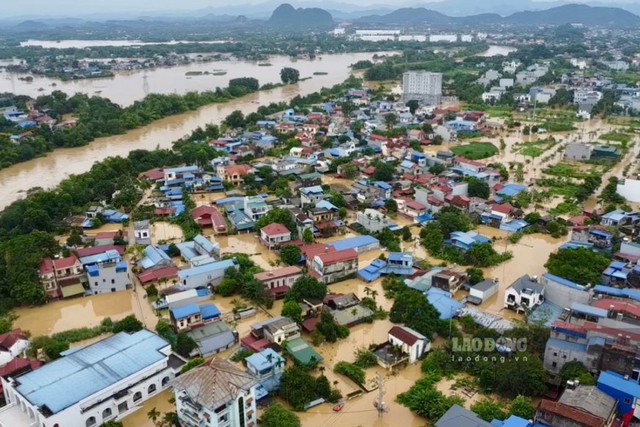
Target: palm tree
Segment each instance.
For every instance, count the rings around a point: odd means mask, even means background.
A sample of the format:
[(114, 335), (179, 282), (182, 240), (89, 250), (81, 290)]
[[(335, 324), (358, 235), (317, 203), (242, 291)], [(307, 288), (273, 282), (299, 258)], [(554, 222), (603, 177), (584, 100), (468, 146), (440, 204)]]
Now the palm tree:
[(364, 293), (368, 296), (370, 295), (372, 291), (371, 288), (367, 287), (364, 288)]
[(374, 289), (372, 290), (371, 291), (371, 296), (375, 303), (376, 300), (377, 295), (378, 297), (378, 291)]
[(147, 414), (148, 420), (149, 418), (152, 422), (156, 423), (161, 414), (154, 406)]

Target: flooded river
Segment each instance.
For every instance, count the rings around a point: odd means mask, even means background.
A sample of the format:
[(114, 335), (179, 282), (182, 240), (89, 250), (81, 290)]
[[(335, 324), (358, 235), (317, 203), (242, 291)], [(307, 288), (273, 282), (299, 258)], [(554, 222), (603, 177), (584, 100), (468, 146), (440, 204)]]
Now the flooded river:
[[(284, 67), (292, 67), (299, 70), (301, 78), (314, 77), (303, 83), (304, 87), (312, 86), (311, 93), (325, 86), (331, 86), (344, 80), (349, 74), (348, 66), (362, 59), (371, 59), (374, 53), (356, 53), (348, 54), (324, 55), (316, 60), (297, 60), (287, 56), (274, 56), (269, 58), (268, 62), (272, 66), (263, 66), (267, 63), (241, 60), (195, 63), (173, 67), (151, 69), (142, 71), (118, 72), (111, 78), (88, 79), (69, 81), (65, 81), (34, 75), (32, 82), (19, 79), (25, 75), (5, 72), (0, 72), (0, 92), (8, 92), (35, 97), (58, 90), (71, 94), (78, 92), (105, 97), (121, 105), (129, 105), (151, 93), (169, 94), (173, 93), (182, 94), (192, 91), (214, 90), (218, 87), (227, 87), (230, 79), (242, 77), (253, 77), (258, 79), (260, 84), (273, 83), (281, 83), (280, 70)], [(198, 75), (186, 76), (190, 72), (209, 72), (209, 75)], [(213, 75), (214, 70), (227, 72), (223, 75)], [(329, 73), (325, 75), (312, 75), (317, 72)]]
[(222, 40), (195, 42), (190, 41), (174, 40), (166, 42), (145, 42), (138, 40), (59, 40), (55, 41), (51, 40), (40, 40), (30, 39), (20, 43), (21, 47), (39, 46), (45, 48), (56, 48), (61, 49), (76, 48), (81, 49), (89, 47), (126, 47), (135, 46), (158, 45), (176, 45), (182, 43), (215, 44), (225, 43), (226, 41)]
[[(26, 190), (35, 187), (52, 188), (69, 175), (83, 173), (90, 169), (92, 165), (108, 156), (126, 156), (130, 151), (138, 149), (170, 148), (172, 142), (188, 134), (198, 127), (211, 123), (218, 124), (234, 110), (241, 110), (246, 114), (256, 111), (259, 106), (274, 102), (287, 101), (295, 96), (308, 94), (344, 81), (350, 73), (348, 65), (362, 58), (371, 58), (371, 54), (325, 56), (323, 60), (313, 63), (332, 69), (327, 76), (316, 76), (309, 80), (277, 89), (255, 93), (226, 103), (206, 106), (196, 111), (166, 118), (125, 134), (98, 139), (86, 146), (68, 149), (59, 149), (47, 155), (0, 170), (0, 209), (23, 196)], [(163, 83), (169, 87), (174, 83), (169, 79)], [(259, 67), (264, 70), (279, 67)], [(0, 91), (10, 90), (0, 86)]]

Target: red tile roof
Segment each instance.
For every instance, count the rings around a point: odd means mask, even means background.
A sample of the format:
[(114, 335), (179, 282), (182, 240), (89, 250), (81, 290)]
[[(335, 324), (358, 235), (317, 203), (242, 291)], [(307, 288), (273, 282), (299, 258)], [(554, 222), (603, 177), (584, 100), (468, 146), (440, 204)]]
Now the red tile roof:
[(16, 329), (0, 335), (0, 350), (5, 351), (9, 351), (14, 344), (20, 340), (28, 340), (27, 336), (21, 329)]
[(159, 269), (146, 271), (137, 276), (142, 284), (146, 284), (155, 282), (162, 279), (166, 279), (176, 277), (178, 273), (178, 267), (164, 267)]
[(416, 210), (422, 210), (426, 209), (426, 207), (420, 203), (414, 200), (406, 200), (406, 206), (409, 208)]
[(326, 266), (342, 262), (358, 259), (358, 253), (353, 249), (347, 249), (345, 250), (332, 252), (316, 255), (322, 262), (323, 266)]
[(155, 215), (162, 216), (166, 216), (171, 215), (175, 212), (173, 208), (156, 208), (154, 212)]
[(108, 239), (112, 239), (122, 233), (122, 235), (125, 239), (128, 235), (128, 233), (125, 229), (125, 231), (114, 231), (100, 232), (95, 235), (95, 239), (98, 240)]
[(505, 214), (509, 214), (513, 211), (513, 207), (510, 203), (507, 203), (503, 204), (493, 204), (491, 208), (494, 211), (499, 212)]
[(164, 173), (162, 169), (153, 169), (142, 173), (143, 176), (147, 179), (154, 181), (158, 181), (164, 179)]
[(274, 236), (286, 234), (290, 234), (290, 230), (288, 228), (281, 224), (277, 223), (271, 223), (261, 229), (261, 233), (262, 232), (269, 236)]
[(75, 255), (71, 255), (71, 256), (59, 259), (54, 259), (52, 260), (54, 268), (57, 269), (68, 268), (73, 266), (79, 263), (79, 261)]
[(312, 259), (316, 255), (324, 253), (335, 252), (336, 250), (334, 246), (320, 243), (305, 245), (301, 247), (301, 251), (304, 257), (309, 260)]
[(301, 272), (301, 268), (294, 266), (290, 266), (281, 268), (257, 274), (256, 273), (255, 278), (260, 281), (264, 281), (286, 277), (302, 273)]
[(225, 168), (225, 172), (227, 176), (237, 175), (242, 176), (249, 174), (252, 170), (252, 168), (248, 165), (243, 164), (241, 165), (228, 166)]
[(625, 301), (616, 300), (612, 299), (602, 299), (594, 302), (592, 305), (598, 308), (607, 310), (612, 309), (616, 312), (626, 313), (636, 318), (640, 318), (640, 305)]
[(313, 318), (309, 318), (303, 321), (301, 325), (302, 329), (308, 332), (312, 332), (315, 331), (317, 325), (320, 321), (321, 320), (318, 316)]
[(40, 264), (39, 269), (41, 275), (49, 274), (53, 273), (53, 262), (50, 258), (46, 258), (42, 260)]
[(455, 160), (456, 162), (471, 165), (477, 167), (483, 167), (487, 166), (484, 163), (468, 159), (464, 157), (456, 157)]
[(389, 331), (389, 335), (391, 335), (410, 346), (411, 346), (421, 339), (421, 338), (413, 334), (404, 328), (397, 326), (393, 326)]
[(29, 360), (18, 356), (12, 360), (12, 361), (0, 368), (0, 376), (4, 378), (11, 376), (13, 376), (34, 370), (42, 366), (42, 362), (35, 360)]
[(558, 417), (575, 421), (578, 424), (585, 427), (604, 427), (606, 420), (579, 409), (565, 405), (561, 403), (543, 399), (538, 406), (538, 410), (546, 412)]
[(98, 254), (103, 253), (110, 250), (117, 250), (120, 255), (124, 255), (125, 250), (125, 246), (111, 245), (106, 245), (102, 246), (97, 246), (86, 248), (81, 248), (76, 251), (78, 257), (81, 258)]

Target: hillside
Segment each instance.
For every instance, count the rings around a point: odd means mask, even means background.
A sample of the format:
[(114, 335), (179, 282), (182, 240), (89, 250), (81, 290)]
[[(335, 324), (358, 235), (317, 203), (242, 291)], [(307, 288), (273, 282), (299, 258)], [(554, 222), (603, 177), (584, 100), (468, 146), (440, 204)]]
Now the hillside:
[(325, 10), (318, 8), (295, 8), (289, 4), (282, 4), (276, 8), (267, 23), (271, 26), (304, 28), (305, 27), (324, 27), (328, 28), (333, 26), (334, 22), (331, 14)]
[(550, 25), (581, 24), (591, 26), (605, 26), (632, 27), (640, 25), (640, 17), (620, 8), (604, 7), (591, 7), (586, 5), (572, 4), (552, 8), (547, 10), (519, 12), (505, 18), (506, 23), (517, 25)]
[(357, 23), (384, 24), (444, 24), (451, 23), (454, 19), (440, 13), (422, 7), (420, 8), (404, 8), (398, 9), (390, 13), (383, 15), (372, 15), (363, 17), (356, 20)]

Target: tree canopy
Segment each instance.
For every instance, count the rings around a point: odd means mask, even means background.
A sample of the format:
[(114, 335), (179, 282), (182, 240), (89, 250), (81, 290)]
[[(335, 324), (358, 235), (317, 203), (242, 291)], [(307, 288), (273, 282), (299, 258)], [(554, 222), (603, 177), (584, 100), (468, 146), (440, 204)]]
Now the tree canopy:
[(296, 69), (289, 67), (285, 67), (281, 69), (280, 73), (281, 81), (285, 84), (289, 84), (296, 83), (299, 81), (300, 75), (299, 71)]
[(593, 284), (598, 283), (602, 272), (609, 265), (610, 261), (606, 256), (587, 248), (578, 248), (576, 249), (563, 249), (551, 254), (545, 266), (550, 273), (582, 285)]
[(300, 427), (301, 425), (299, 418), (295, 413), (287, 409), (278, 403), (274, 403), (267, 408), (260, 419), (260, 425), (263, 427)]
[(310, 298), (318, 300), (323, 300), (327, 293), (327, 287), (314, 278), (306, 276), (302, 276), (296, 280), (291, 288), (287, 293), (285, 297), (285, 301), (291, 301), (302, 302), (303, 299)]

